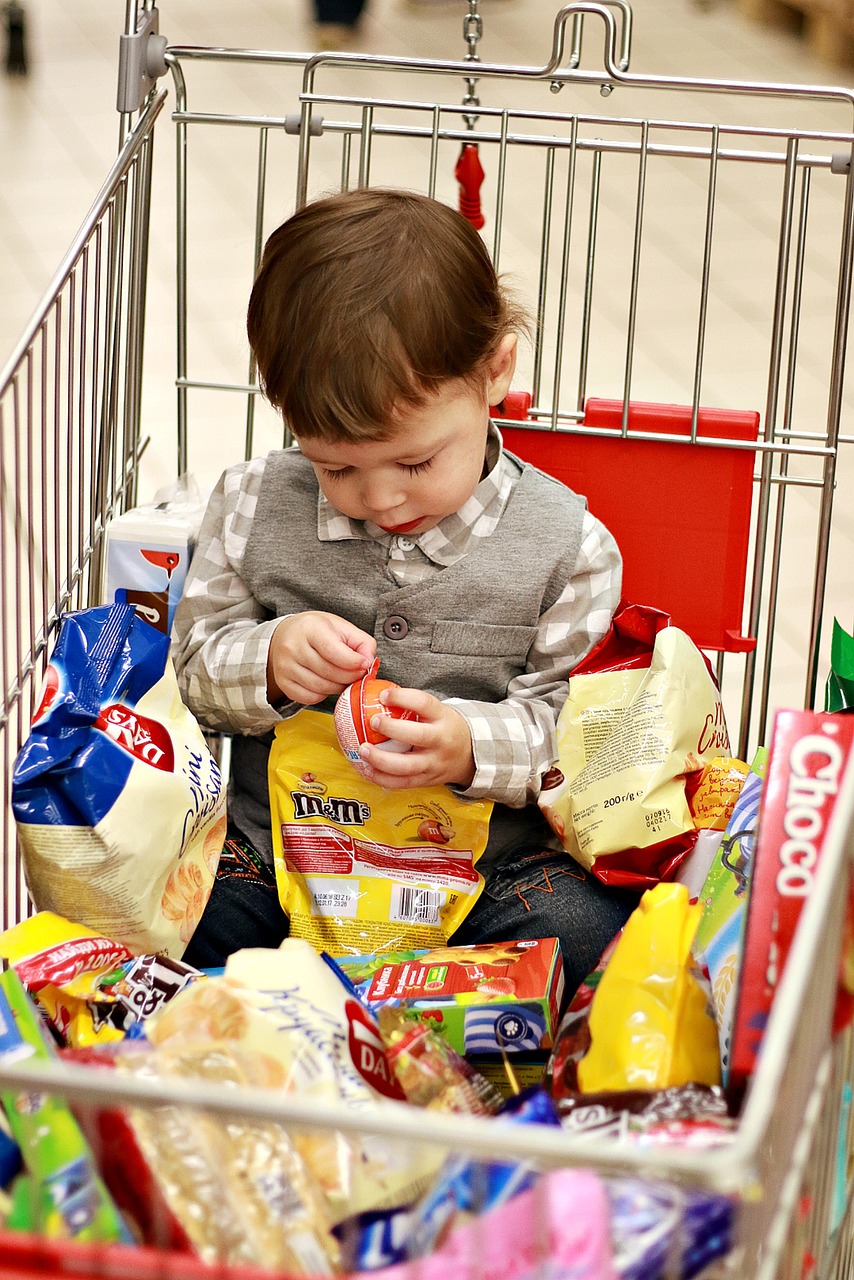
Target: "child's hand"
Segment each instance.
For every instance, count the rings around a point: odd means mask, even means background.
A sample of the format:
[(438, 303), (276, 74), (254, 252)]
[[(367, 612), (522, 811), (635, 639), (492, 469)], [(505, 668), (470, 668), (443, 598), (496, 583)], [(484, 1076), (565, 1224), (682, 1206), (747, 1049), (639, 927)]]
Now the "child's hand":
[(376, 643), (373, 637), (336, 615), (319, 611), (306, 611), (285, 617), (274, 632), (270, 644), (267, 666), (267, 695), (271, 705), (285, 699), (305, 705), (313, 705), (332, 695), (338, 695), (349, 685), (367, 672), (375, 657)]
[(360, 756), (370, 766), (369, 779), (387, 789), (413, 788), (448, 783), (466, 787), (471, 784), (475, 771), (471, 734), (467, 722), (459, 712), (424, 691), (395, 687), (380, 694), (381, 703), (411, 710), (419, 717), (418, 721), (402, 720), (383, 715), (375, 716), (371, 725), (387, 737), (412, 746), (407, 753), (392, 752), (366, 744), (360, 748)]

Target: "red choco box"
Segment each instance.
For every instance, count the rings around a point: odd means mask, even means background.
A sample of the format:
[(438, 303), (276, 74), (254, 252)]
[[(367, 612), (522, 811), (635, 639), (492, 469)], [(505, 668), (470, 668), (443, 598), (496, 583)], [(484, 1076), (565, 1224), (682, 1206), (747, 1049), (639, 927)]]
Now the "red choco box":
[(759, 820), (743, 949), (743, 961), (733, 1031), (729, 1073), (729, 1087), (740, 1093), (754, 1068), (777, 985), (781, 980), (801, 910), (811, 892), (824, 841), (854, 737), (854, 716), (789, 710), (776, 713)]

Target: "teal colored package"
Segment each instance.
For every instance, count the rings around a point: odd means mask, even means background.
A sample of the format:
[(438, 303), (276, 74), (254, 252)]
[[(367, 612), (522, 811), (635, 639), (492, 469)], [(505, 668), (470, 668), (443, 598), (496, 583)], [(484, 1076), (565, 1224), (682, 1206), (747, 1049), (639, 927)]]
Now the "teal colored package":
[(834, 617), (831, 641), (830, 669), (825, 688), (825, 712), (836, 712), (854, 709), (854, 637), (846, 631)]

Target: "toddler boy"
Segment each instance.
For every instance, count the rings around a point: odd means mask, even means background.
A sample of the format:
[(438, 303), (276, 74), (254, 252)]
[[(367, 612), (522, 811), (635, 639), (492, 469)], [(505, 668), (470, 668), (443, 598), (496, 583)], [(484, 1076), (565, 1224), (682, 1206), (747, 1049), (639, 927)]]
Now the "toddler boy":
[(379, 657), (381, 676), (399, 684), (387, 702), (416, 712), (418, 721), (387, 718), (382, 732), (412, 748), (405, 754), (362, 748), (372, 779), (386, 789), (445, 784), (468, 796), (495, 800), (487, 848), (479, 864), (486, 887), (452, 944), (559, 936), (570, 990), (576, 987), (637, 903), (636, 895), (603, 887), (561, 851), (535, 803), (541, 778), (556, 759), (555, 720), (567, 694), (566, 674), (606, 632), (620, 595), (621, 561), (615, 542), (577, 494), (506, 452), (489, 415), (509, 391), (524, 317), (502, 286), (480, 237), (459, 214), (437, 201), (402, 191), (360, 190), (320, 200), (301, 209), (270, 236), (249, 303), (248, 332), (265, 395), (280, 411), (299, 445), (228, 469), (211, 498), (175, 624), (175, 659), (183, 695), (203, 724), (233, 734), (229, 837), (211, 898), (185, 959), (209, 967), (243, 945), (276, 946), (288, 932), (272, 869), (267, 760), (274, 725), (304, 705), (331, 709), (337, 695)]

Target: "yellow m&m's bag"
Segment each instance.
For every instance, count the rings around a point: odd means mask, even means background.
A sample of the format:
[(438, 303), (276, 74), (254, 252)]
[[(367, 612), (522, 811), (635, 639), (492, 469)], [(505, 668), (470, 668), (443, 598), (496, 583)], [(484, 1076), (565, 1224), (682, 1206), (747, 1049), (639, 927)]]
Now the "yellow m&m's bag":
[(446, 942), (472, 908), (482, 889), (483, 879), (475, 866), (487, 843), (492, 801), (462, 799), (445, 786), (387, 791), (360, 775), (341, 751), (331, 715), (303, 709), (277, 726), (269, 763), (274, 861), (281, 904), (290, 918), (290, 933), (335, 956), (432, 947)]

